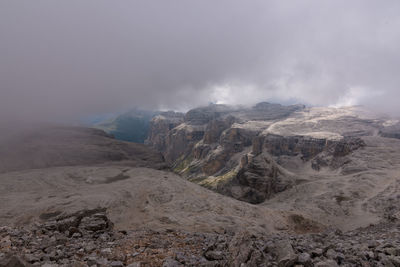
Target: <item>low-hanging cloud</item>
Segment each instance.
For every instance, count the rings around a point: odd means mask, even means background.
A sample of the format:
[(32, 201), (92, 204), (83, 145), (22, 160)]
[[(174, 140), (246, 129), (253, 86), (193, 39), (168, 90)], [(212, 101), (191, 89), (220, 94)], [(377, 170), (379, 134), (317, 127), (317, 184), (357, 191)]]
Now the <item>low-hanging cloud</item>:
[(400, 53), (400, 2), (396, 0), (379, 1), (365, 0), (330, 0), (266, 1), (212, 0), (190, 1), (179, 0), (161, 1), (144, 0), (140, 1), (71, 0), (65, 1), (40, 0), (32, 1), (6, 0), (0, 2), (0, 119), (67, 119), (95, 113), (110, 112), (130, 107), (182, 109), (211, 102), (239, 104), (250, 104), (260, 101), (298, 102), (314, 105), (364, 104), (387, 112), (399, 113)]

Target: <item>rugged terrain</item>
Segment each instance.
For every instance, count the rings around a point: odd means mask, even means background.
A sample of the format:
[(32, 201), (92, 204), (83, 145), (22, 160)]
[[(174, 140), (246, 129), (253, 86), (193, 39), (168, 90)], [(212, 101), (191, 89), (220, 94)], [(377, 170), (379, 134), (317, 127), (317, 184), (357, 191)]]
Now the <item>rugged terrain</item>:
[(399, 216), (397, 188), (399, 183), (400, 161), (400, 141), (397, 137), (400, 122), (386, 116), (373, 113), (362, 107), (329, 108), (323, 107), (308, 108), (298, 105), (288, 106), (266, 103), (260, 103), (252, 108), (234, 107), (219, 105), (213, 105), (192, 110), (183, 115), (171, 113), (161, 114), (153, 119), (148, 143), (161, 152), (176, 172), (189, 180), (218, 192), (240, 200), (280, 210), (302, 212), (324, 224), (347, 229), (352, 229), (374, 223), (391, 216)]
[[(252, 205), (219, 194), (185, 180), (168, 171), (161, 154), (143, 145), (119, 141), (98, 130), (76, 127), (47, 127), (35, 128), (11, 135), (2, 141), (2, 172), (0, 176), (0, 225), (14, 228), (1, 237), (0, 258), (8, 259), (15, 254), (23, 257), (27, 250), (17, 251), (12, 238), (13, 231), (24, 231), (30, 238), (37, 232), (29, 227), (36, 225), (42, 225), (48, 222), (87, 210), (106, 210), (106, 214), (116, 231), (180, 231), (186, 231), (191, 234), (200, 233), (223, 233), (227, 231), (234, 232), (244, 228), (253, 233), (263, 233), (274, 232), (283, 227), (289, 231), (297, 231), (298, 225), (290, 218), (296, 214), (273, 211), (265, 207)], [(37, 264), (53, 263), (64, 264), (61, 258), (38, 257)], [(46, 229), (48, 235), (54, 235), (58, 229)], [(32, 240), (34, 247), (45, 239), (38, 237), (38, 241)], [(75, 231), (71, 227), (78, 226), (73, 223), (63, 230)], [(26, 243), (19, 243), (22, 250), (28, 248)], [(313, 228), (315, 223), (309, 220)]]
[(333, 108), (308, 108), (301, 105), (284, 106), (275, 104), (261, 103), (251, 108), (212, 105), (191, 110), (185, 114), (172, 112), (161, 113), (152, 119), (146, 143), (154, 147), (117, 140), (100, 130), (80, 127), (48, 126), (35, 127), (1, 135), (0, 146), (0, 266), (20, 266), (37, 265), (58, 266), (339, 266), (400, 266), (399, 220), (400, 216), (400, 125), (397, 120), (370, 112), (361, 107)]
[(7, 227), (0, 227), (0, 266), (27, 266), (31, 264), (35, 266), (128, 266), (132, 267), (143, 266), (262, 266), (310, 266), (325, 267), (348, 266), (400, 266), (400, 224), (396, 223), (384, 223), (343, 233), (339, 230), (328, 230), (320, 233), (291, 235), (287, 233), (267, 233), (263, 235), (254, 235), (245, 230), (236, 232), (212, 233), (168, 229), (156, 230), (115, 230), (104, 209), (92, 209), (52, 218), (43, 224), (35, 224), (26, 229)]

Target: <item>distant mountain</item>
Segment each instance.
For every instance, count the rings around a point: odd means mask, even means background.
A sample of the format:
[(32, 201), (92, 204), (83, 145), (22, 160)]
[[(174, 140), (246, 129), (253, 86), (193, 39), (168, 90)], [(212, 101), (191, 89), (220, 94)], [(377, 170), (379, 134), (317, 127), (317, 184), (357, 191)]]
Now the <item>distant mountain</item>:
[(99, 122), (93, 125), (93, 127), (103, 130), (109, 134), (113, 135), (116, 139), (120, 140), (133, 142), (138, 143), (144, 143), (148, 135), (149, 127), (151, 119), (156, 115), (160, 113), (156, 111), (148, 111), (135, 109), (130, 111)]

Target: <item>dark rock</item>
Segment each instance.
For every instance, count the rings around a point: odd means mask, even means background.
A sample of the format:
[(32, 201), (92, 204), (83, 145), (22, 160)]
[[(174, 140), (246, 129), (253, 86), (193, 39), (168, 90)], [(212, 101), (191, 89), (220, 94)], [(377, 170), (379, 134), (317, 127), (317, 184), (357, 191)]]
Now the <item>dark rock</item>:
[(290, 183), (278, 166), (271, 157), (265, 154), (260, 154), (253, 157), (254, 156), (245, 155), (245, 160), (242, 160), (244, 166), (239, 171), (236, 177), (232, 182), (233, 185), (237, 185), (247, 190), (241, 190), (241, 192), (236, 191), (231, 193), (234, 198), (255, 204), (260, 203), (274, 194), (283, 190), (290, 186)]
[(323, 249), (319, 248), (314, 249), (311, 253), (312, 257), (315, 258), (313, 257), (318, 257), (322, 255), (323, 253)]
[(211, 261), (218, 260), (222, 260), (224, 257), (224, 255), (222, 251), (208, 250), (210, 251), (206, 251), (206, 253), (204, 255), (206, 259)]
[(257, 136), (253, 138), (252, 143), (252, 154), (256, 156), (262, 153), (263, 152), (264, 140), (264, 136)]
[(40, 258), (32, 254), (26, 254), (25, 253), (24, 258), (28, 263), (32, 263), (36, 262), (40, 260)]
[(28, 264), (19, 257), (14, 255), (14, 256), (7, 257), (0, 262), (0, 267), (25, 267), (29, 266)]
[(309, 254), (305, 252), (298, 255), (298, 257), (297, 262), (307, 267), (311, 266), (312, 265), (311, 262), (311, 258), (310, 254)]
[(120, 261), (113, 261), (110, 263), (110, 267), (122, 267), (125, 265)]
[(103, 216), (98, 216), (94, 215), (92, 216), (83, 218), (80, 223), (80, 227), (86, 230), (93, 231), (99, 231), (107, 229), (108, 225), (108, 223), (107, 218), (102, 215)]
[(179, 262), (183, 264), (187, 263), (188, 260), (188, 256), (183, 253), (184, 252), (178, 251), (175, 255), (175, 259)]

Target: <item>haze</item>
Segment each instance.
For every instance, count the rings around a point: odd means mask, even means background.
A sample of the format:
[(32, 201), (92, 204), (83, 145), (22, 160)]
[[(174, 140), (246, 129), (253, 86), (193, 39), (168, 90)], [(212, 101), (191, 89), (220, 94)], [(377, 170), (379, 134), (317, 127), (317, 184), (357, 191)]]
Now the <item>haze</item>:
[(398, 103), (400, 78), (400, 55), (398, 51), (400, 44), (400, 1), (384, 1), (224, 1), (105, 1), (99, 0), (37, 1), (0, 0), (0, 120), (66, 120), (93, 114), (111, 112), (132, 107), (159, 109), (183, 109), (212, 102), (234, 104), (251, 104), (262, 101), (301, 103), (312, 105), (364, 105), (397, 115), (400, 110)]

